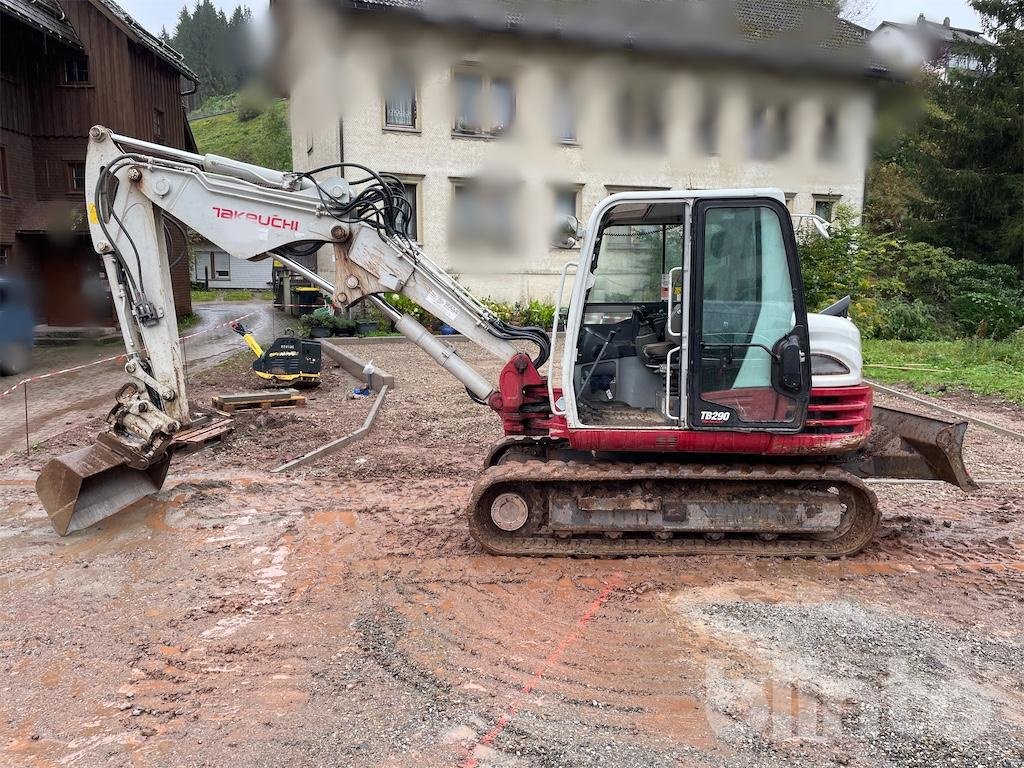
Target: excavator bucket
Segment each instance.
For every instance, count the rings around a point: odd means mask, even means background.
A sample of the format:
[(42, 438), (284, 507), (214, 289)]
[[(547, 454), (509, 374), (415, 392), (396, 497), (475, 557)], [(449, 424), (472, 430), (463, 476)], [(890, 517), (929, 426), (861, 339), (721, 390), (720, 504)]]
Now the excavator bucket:
[(120, 511), (144, 497), (160, 490), (166, 477), (171, 460), (169, 451), (145, 469), (133, 469), (124, 456), (98, 442), (90, 446), (50, 460), (44, 465), (36, 483), (36, 491), (57, 533), (62, 536), (87, 527)]
[(879, 406), (873, 406), (873, 429), (869, 443), (858, 457), (843, 466), (855, 475), (868, 478), (939, 480), (955, 485), (965, 490), (973, 490), (978, 487), (966, 469), (963, 458), (963, 441), (968, 424), (964, 421), (956, 422), (943, 420)]

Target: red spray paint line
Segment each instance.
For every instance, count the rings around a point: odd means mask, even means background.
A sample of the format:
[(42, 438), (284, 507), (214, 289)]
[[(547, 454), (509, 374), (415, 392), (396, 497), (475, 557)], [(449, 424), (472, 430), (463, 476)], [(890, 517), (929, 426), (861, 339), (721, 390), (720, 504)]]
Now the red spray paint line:
[[(562, 639), (540, 667), (520, 690), (521, 696), (529, 695), (535, 688), (554, 664), (558, 663), (567, 650), (578, 641), (593, 618), (608, 600), (615, 589), (621, 586), (623, 577), (621, 573), (614, 573), (600, 593), (589, 605), (576, 624)], [(491, 746), (497, 738), (513, 719), (519, 709), (519, 703), (512, 703), (491, 729), (470, 748), (461, 768), (477, 768), (478, 760), (472, 753), (480, 745)]]

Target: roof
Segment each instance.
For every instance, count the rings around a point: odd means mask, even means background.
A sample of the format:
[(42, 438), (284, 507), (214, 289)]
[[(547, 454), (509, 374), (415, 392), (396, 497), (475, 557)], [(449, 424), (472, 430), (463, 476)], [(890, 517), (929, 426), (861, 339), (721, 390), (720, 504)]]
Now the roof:
[(63, 11), (55, 0), (0, 0), (0, 12), (10, 14), (24, 23), (68, 45), (81, 49), (83, 45)]
[(980, 31), (950, 26), (943, 23), (934, 22), (920, 17), (916, 23), (903, 23), (888, 21), (882, 21), (874, 31), (876, 32), (884, 27), (890, 27), (916, 34), (922, 34), (937, 42), (953, 43), (972, 42), (984, 44), (991, 44)]
[[(8, 13), (25, 23), (60, 41), (79, 49), (84, 48), (76, 32), (57, 0), (0, 0), (0, 12)], [(189, 80), (198, 83), (198, 77), (185, 63), (181, 54), (148, 31), (113, 0), (89, 0), (97, 7), (108, 15), (134, 41), (147, 48)], [(85, 2), (88, 0), (61, 0), (65, 2)]]
[(806, 66), (811, 63), (820, 69), (884, 73), (884, 66), (870, 61), (866, 45), (868, 31), (838, 17), (823, 0), (593, 0), (573, 3), (534, 0), (336, 0), (342, 8), (365, 12), (384, 11), (403, 13), (428, 23), (470, 27), (483, 31), (554, 37), (594, 45), (690, 56), (705, 55), (758, 59), (774, 64)]
[[(112, 14), (130, 36), (174, 68), (191, 81), (198, 82), (198, 76), (185, 63), (182, 55), (172, 47), (148, 31), (113, 0), (91, 0), (97, 5)], [(74, 2), (80, 0), (70, 0)], [(46, 0), (52, 2), (55, 0)]]

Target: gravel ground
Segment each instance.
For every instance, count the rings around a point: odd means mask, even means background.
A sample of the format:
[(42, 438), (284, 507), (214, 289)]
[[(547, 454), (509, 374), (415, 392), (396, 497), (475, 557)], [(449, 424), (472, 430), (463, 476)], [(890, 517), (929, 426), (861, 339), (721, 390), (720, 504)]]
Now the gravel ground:
[[(488, 445), (501, 434), (495, 419), (408, 345), (382, 343), (353, 349), (398, 378), (373, 431), (365, 440), (286, 476), (268, 474), (269, 468), (360, 425), (371, 402), (345, 399), (354, 381), (331, 367), (304, 409), (236, 414), (235, 431), (222, 445), (178, 460), (162, 493), (99, 525), (61, 540), (52, 533), (31, 488), (43, 459), (89, 441), (97, 420), (79, 422), (29, 456), (14, 457), (0, 474), (0, 764), (35, 766), (472, 766), (931, 766), (1015, 767), (1024, 764), (1024, 556), (1022, 485), (987, 485), (972, 495), (937, 485), (877, 486), (885, 520), (880, 538), (858, 557), (836, 561), (729, 558), (639, 558), (619, 561), (497, 558), (483, 554), (468, 535), (462, 511)], [(967, 462), (979, 478), (1019, 478), (1023, 445), (973, 427), (968, 433)], [(193, 378), (193, 401), (257, 386), (242, 356)], [(993, 402), (950, 393), (945, 401), (1014, 428), (1024, 427), (1024, 413)], [(501, 364), (463, 346), (466, 358), (493, 376)]]

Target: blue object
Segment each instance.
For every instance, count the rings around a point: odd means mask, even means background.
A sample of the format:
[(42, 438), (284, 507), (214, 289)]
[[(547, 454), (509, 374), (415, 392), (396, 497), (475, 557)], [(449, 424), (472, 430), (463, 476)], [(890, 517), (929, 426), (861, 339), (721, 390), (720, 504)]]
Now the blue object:
[(445, 324), (440, 325), (440, 331), (442, 335), (455, 335), (457, 332), (457, 330), (449, 325)]
[(0, 375), (12, 375), (24, 372), (30, 367), (34, 342), (34, 319), (27, 286), (21, 279), (0, 275)]

